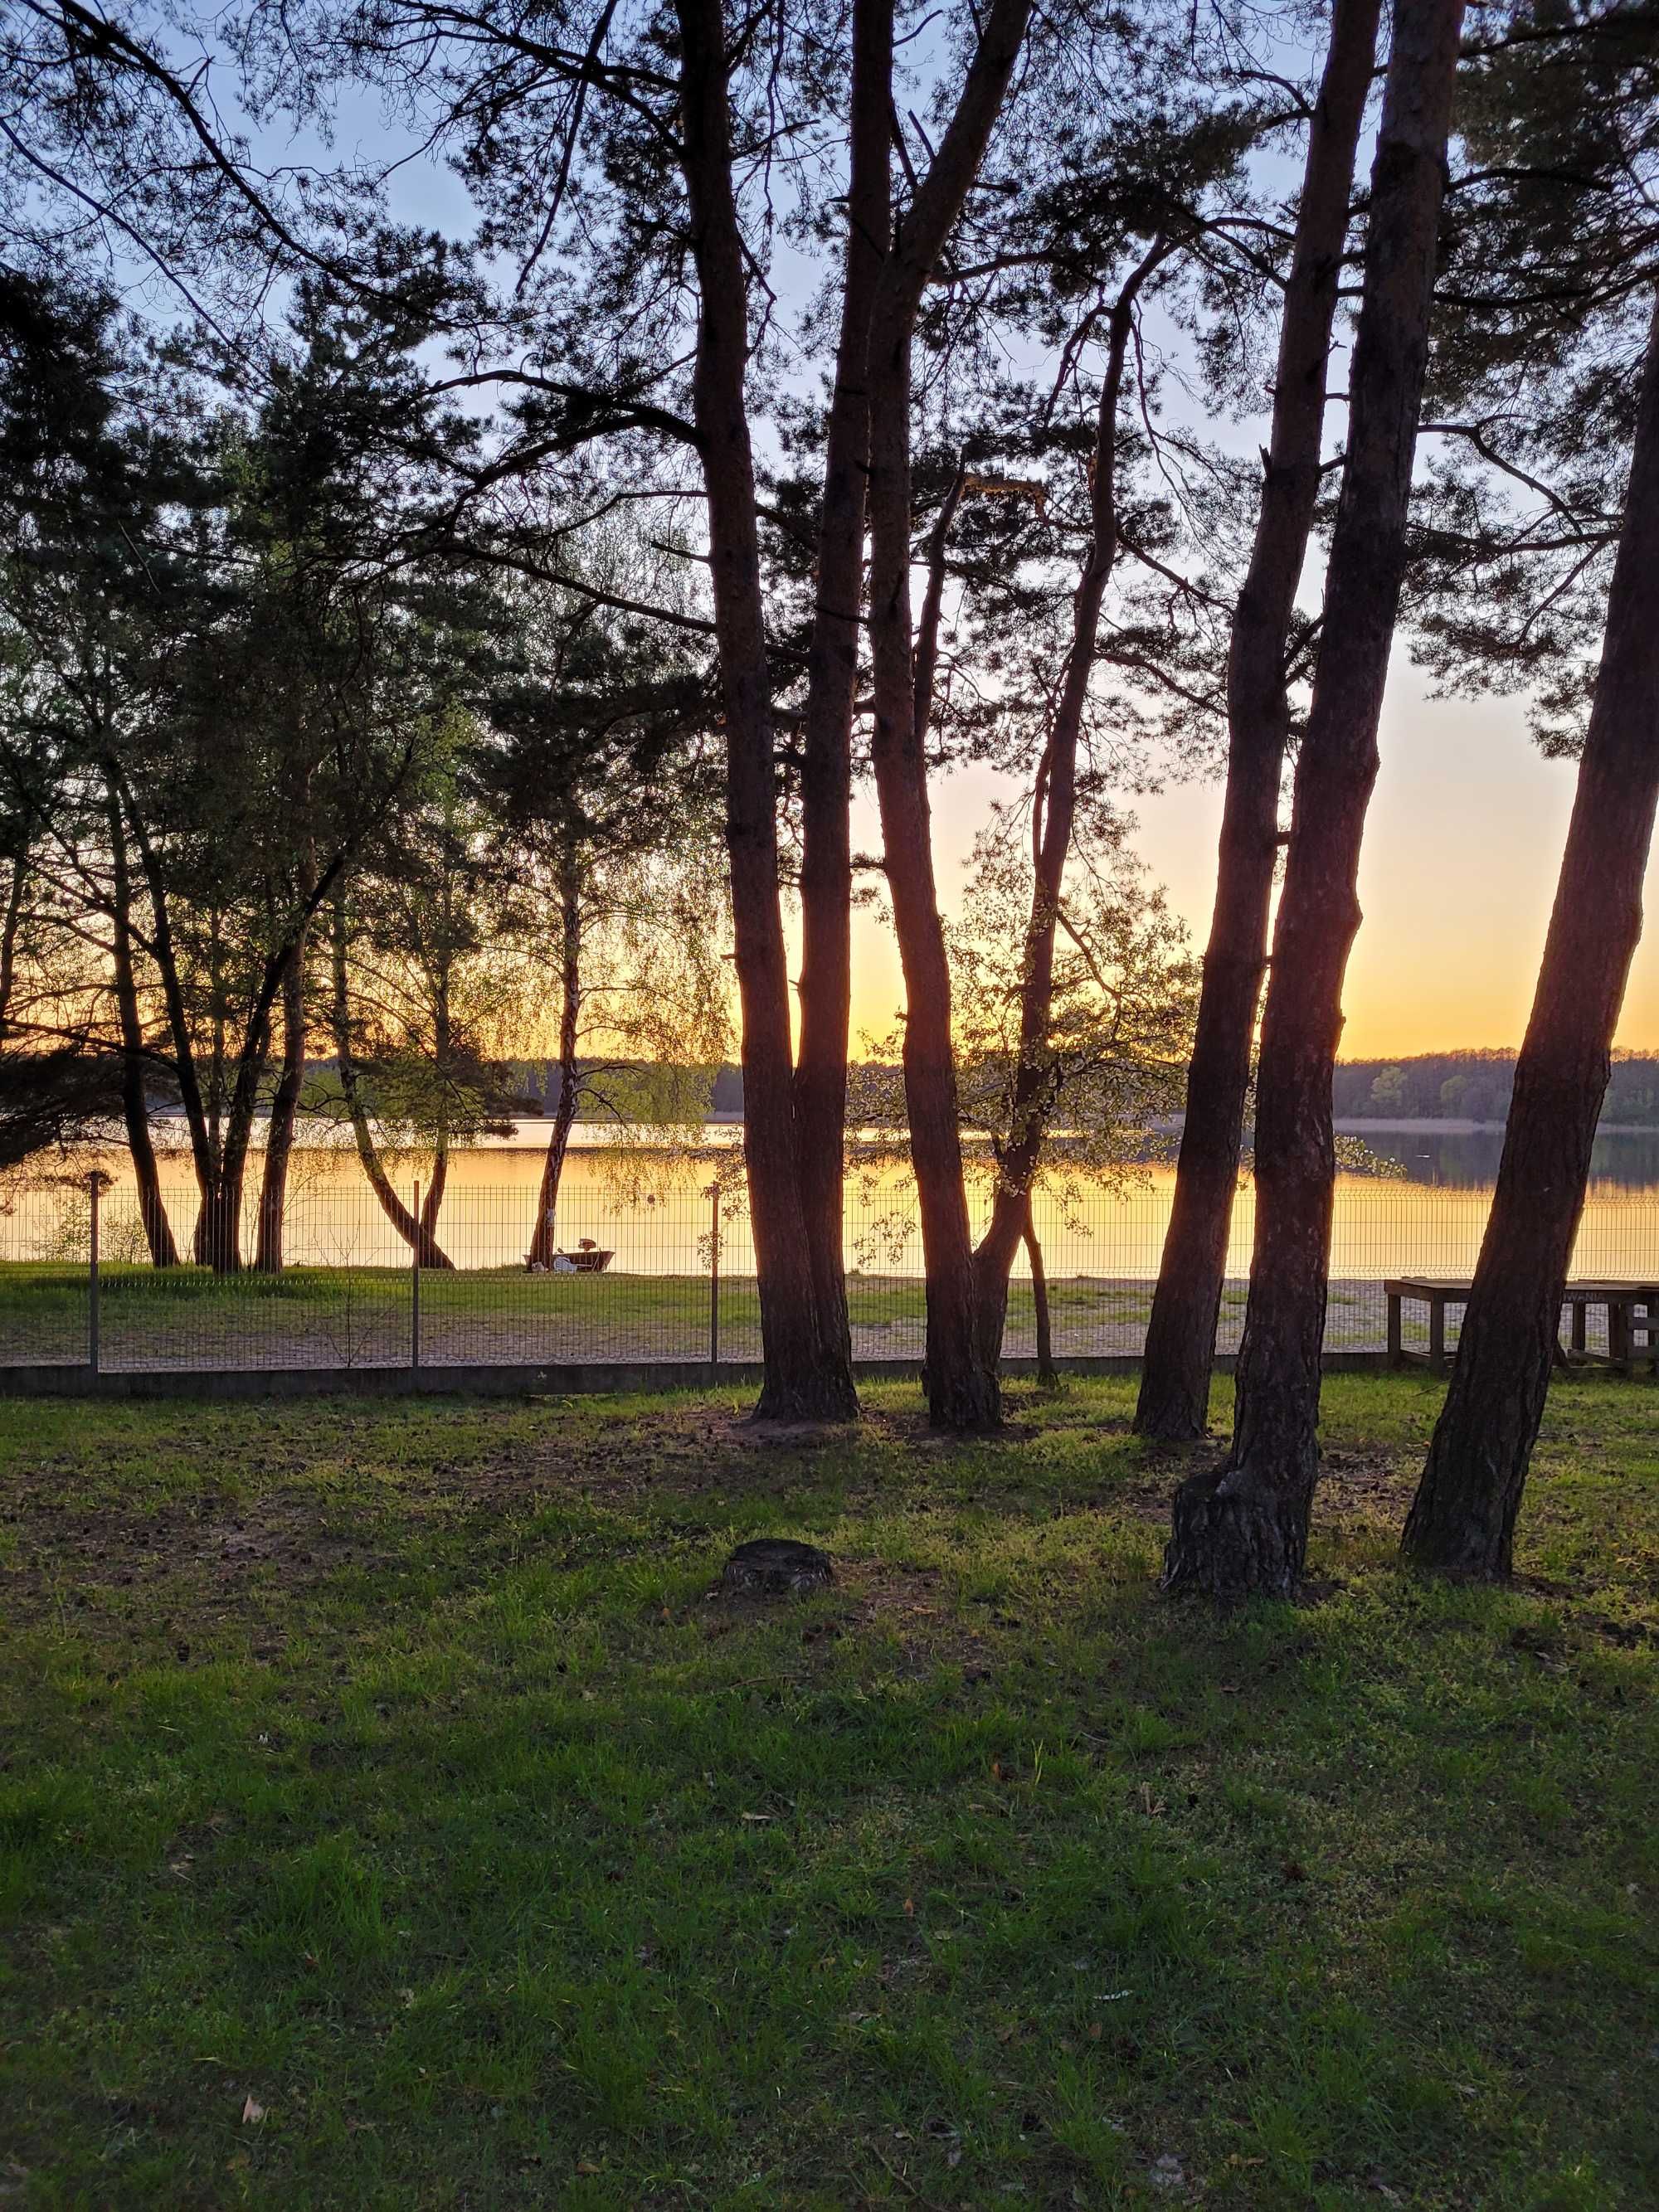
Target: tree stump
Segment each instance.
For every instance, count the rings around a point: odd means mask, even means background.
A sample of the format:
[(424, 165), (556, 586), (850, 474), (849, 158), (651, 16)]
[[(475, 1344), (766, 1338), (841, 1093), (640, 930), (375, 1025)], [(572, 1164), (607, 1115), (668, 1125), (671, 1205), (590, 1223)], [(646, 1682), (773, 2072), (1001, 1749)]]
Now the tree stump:
[(725, 1563), (720, 1589), (726, 1595), (775, 1595), (808, 1592), (828, 1586), (836, 1579), (830, 1555), (817, 1548), (793, 1540), (765, 1538), (748, 1541), (736, 1548)]

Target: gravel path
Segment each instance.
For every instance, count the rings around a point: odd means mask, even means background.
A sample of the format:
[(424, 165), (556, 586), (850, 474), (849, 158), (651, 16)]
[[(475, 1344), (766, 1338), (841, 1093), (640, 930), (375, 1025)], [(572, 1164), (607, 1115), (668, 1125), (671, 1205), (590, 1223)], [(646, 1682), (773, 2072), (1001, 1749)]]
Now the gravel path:
[[(379, 1275), (329, 1286), (328, 1296), (271, 1296), (227, 1284), (211, 1297), (170, 1297), (146, 1291), (106, 1297), (100, 1319), (100, 1364), (110, 1370), (189, 1371), (230, 1369), (385, 1367), (410, 1364), (412, 1316), (405, 1283)], [(693, 1278), (609, 1277), (601, 1300), (550, 1299), (544, 1278), (450, 1276), (423, 1295), (420, 1348), (422, 1364), (548, 1365), (606, 1362), (705, 1362), (709, 1352), (707, 1285)], [(1057, 1356), (1137, 1355), (1143, 1345), (1152, 1285), (1139, 1279), (1073, 1279), (1054, 1285), (1050, 1297)], [(909, 1279), (860, 1278), (854, 1284), (854, 1352), (858, 1359), (911, 1364), (922, 1358), (925, 1334), (921, 1285)], [(27, 1299), (14, 1298), (0, 1316), (0, 1364), (80, 1364), (87, 1356), (84, 1294), (33, 1312)], [(1328, 1350), (1381, 1352), (1385, 1346), (1385, 1305), (1380, 1282), (1344, 1278), (1331, 1284), (1326, 1343)], [(720, 1357), (735, 1362), (757, 1359), (762, 1347), (752, 1284), (728, 1283), (722, 1301)], [(1033, 1357), (1036, 1347), (1028, 1286), (1017, 1285), (1005, 1346), (1009, 1357)], [(1218, 1344), (1224, 1353), (1238, 1348), (1247, 1286), (1236, 1281), (1224, 1293)]]

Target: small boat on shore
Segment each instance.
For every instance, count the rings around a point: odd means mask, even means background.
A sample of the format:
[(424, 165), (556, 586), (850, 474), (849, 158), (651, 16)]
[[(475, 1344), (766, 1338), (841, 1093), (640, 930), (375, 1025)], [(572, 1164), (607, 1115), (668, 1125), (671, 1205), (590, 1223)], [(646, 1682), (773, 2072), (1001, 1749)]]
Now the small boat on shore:
[(580, 1239), (577, 1248), (570, 1252), (561, 1249), (556, 1251), (549, 1268), (532, 1261), (526, 1263), (531, 1272), (596, 1273), (605, 1273), (615, 1255), (614, 1251), (599, 1247), (593, 1239)]
[(602, 1249), (594, 1244), (584, 1240), (575, 1251), (568, 1253), (562, 1251), (556, 1255), (556, 1265), (561, 1261), (575, 1272), (598, 1273), (605, 1273), (615, 1255), (612, 1250)]

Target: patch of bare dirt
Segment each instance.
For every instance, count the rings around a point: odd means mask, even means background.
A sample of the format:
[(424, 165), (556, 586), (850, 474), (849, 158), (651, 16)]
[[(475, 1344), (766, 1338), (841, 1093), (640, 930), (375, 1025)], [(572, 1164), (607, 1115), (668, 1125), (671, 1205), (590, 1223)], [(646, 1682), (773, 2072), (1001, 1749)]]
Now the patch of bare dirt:
[(856, 1424), (819, 1420), (760, 1419), (753, 1416), (734, 1416), (728, 1430), (728, 1441), (734, 1445), (752, 1449), (779, 1449), (812, 1450), (854, 1439), (858, 1433)]
[(823, 1423), (760, 1423), (727, 1407), (693, 1406), (605, 1422), (597, 1429), (580, 1426), (562, 1435), (552, 1415), (544, 1440), (494, 1453), (466, 1466), (464, 1481), (442, 1485), (459, 1500), (530, 1504), (558, 1498), (621, 1505), (713, 1491), (728, 1498), (776, 1495), (791, 1457), (807, 1458), (838, 1445), (853, 1449), (927, 1435), (924, 1418), (871, 1413), (858, 1425)]
[(1319, 1483), (1313, 1508), (1315, 1527), (1334, 1525), (1351, 1529), (1382, 1524), (1395, 1533), (1402, 1526), (1420, 1473), (1421, 1453), (1401, 1455), (1379, 1450), (1341, 1449), (1321, 1454)]
[(252, 1504), (242, 1498), (219, 1507), (201, 1499), (149, 1508), (143, 1514), (110, 1506), (58, 1505), (40, 1499), (6, 1516), (17, 1538), (13, 1561), (0, 1571), (0, 1589), (20, 1620), (43, 1605), (61, 1603), (67, 1583), (71, 1603), (88, 1609), (124, 1593), (129, 1605), (186, 1578), (211, 1598), (232, 1597), (253, 1584), (295, 1592), (312, 1587), (345, 1564), (374, 1567), (381, 1558), (362, 1542), (320, 1526), (314, 1498), (279, 1490)]

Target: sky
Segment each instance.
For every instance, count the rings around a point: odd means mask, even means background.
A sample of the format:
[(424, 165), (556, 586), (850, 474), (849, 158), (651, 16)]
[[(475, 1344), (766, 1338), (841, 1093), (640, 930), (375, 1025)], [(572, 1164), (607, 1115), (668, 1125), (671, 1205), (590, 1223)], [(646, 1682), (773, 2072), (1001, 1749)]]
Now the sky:
[[(1577, 772), (1573, 763), (1543, 759), (1528, 735), (1522, 702), (1432, 700), (1403, 650), (1395, 654), (1379, 739), (1382, 766), (1369, 817), (1358, 888), (1364, 920), (1348, 967), (1343, 1058), (1398, 1057), (1426, 1051), (1518, 1045), (1525, 1028)], [(1201, 947), (1209, 928), (1222, 791), (1218, 782), (1177, 786), (1137, 802), (1137, 849)], [(939, 783), (934, 798), (936, 869), (943, 901), (954, 908), (974, 836), (1000, 784), (988, 771), (973, 771)], [(856, 923), (854, 1034), (887, 1035), (903, 994), (895, 946), (870, 917)], [(1659, 928), (1638, 950), (1616, 1043), (1634, 1050), (1659, 1048)], [(879, 849), (873, 799), (860, 798), (854, 849)], [(1659, 907), (1659, 859), (1646, 885), (1649, 916)]]
[[(1403, 646), (1395, 655), (1380, 734), (1382, 768), (1369, 817), (1359, 885), (1364, 920), (1347, 969), (1342, 1056), (1358, 1058), (1518, 1044), (1524, 1030), (1577, 775), (1573, 763), (1544, 760), (1528, 736), (1524, 702), (1432, 700)], [(1209, 781), (1176, 785), (1135, 802), (1136, 848), (1201, 949), (1209, 927), (1222, 788)], [(934, 787), (935, 870), (944, 905), (954, 914), (973, 842), (994, 798), (1014, 796), (1013, 787), (981, 767), (940, 779)], [(890, 1036), (904, 997), (896, 946), (886, 928), (863, 912), (855, 921), (854, 1038)], [(440, 163), (417, 156), (398, 173), (398, 213), (463, 236), (471, 224), (465, 189)], [(1659, 930), (1638, 949), (1616, 1042), (1631, 1049), (1659, 1049)], [(388, 151), (392, 133), (370, 98), (342, 87), (335, 150), (372, 159)], [(1251, 452), (1265, 433), (1258, 421), (1194, 423), (1223, 446)], [(874, 795), (866, 787), (855, 800), (854, 851), (880, 850)], [(316, 158), (308, 134), (268, 147), (256, 130), (260, 152)], [(1659, 903), (1659, 860), (1649, 875), (1648, 907)]]

